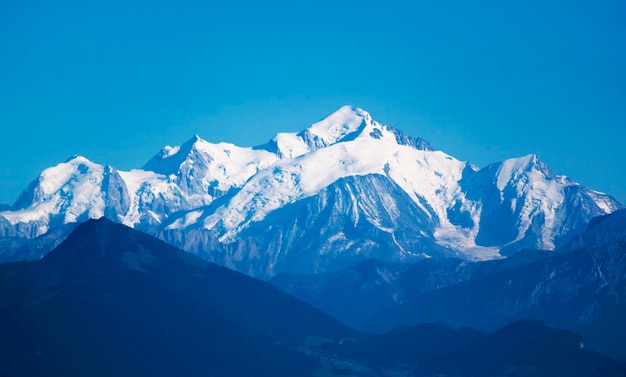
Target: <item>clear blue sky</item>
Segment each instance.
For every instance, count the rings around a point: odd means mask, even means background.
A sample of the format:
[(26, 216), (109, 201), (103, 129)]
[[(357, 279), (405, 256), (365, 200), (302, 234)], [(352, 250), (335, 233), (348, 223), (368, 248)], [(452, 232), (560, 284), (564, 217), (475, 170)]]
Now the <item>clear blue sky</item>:
[(12, 204), (23, 189), (44, 169), (77, 154), (124, 170), (141, 166), (165, 145), (178, 145), (196, 133), (210, 141), (228, 141), (245, 146), (262, 144), (279, 131), (299, 131), (346, 103), (367, 109), (377, 120), (426, 139), (449, 154), (478, 166), (534, 152), (557, 172), (626, 202), (626, 1), (606, 1), (378, 1), (147, 1), (143, 2), (33, 1), (3, 0), (0, 5), (0, 202)]

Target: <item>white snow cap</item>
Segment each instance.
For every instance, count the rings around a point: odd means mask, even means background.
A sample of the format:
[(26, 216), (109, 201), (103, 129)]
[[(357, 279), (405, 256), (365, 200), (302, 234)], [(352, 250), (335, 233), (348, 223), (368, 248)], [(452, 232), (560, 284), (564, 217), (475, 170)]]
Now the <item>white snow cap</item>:
[[(367, 176), (386, 177), (394, 185), (401, 189), (432, 225), (434, 241), (473, 259), (498, 257), (498, 245), (481, 241), (476, 245), (479, 233), (489, 235), (488, 219), (495, 214), (508, 220), (519, 231), (511, 242), (523, 240), (529, 230), (534, 232), (540, 247), (553, 248), (555, 240), (567, 231), (569, 212), (576, 210), (581, 223), (589, 216), (610, 212), (622, 206), (613, 199), (600, 193), (580, 190), (573, 203), (565, 203), (576, 183), (553, 173), (534, 155), (508, 160), (479, 169), (433, 148), (428, 142), (418, 137), (410, 137), (398, 130), (375, 121), (369, 113), (357, 107), (346, 105), (297, 133), (279, 133), (267, 144), (251, 148), (237, 146), (230, 143), (211, 143), (196, 135), (179, 146), (165, 147), (140, 170), (113, 172), (78, 155), (66, 162), (45, 170), (24, 198), (18, 209), (0, 212), (0, 220), (4, 217), (12, 226), (11, 231), (29, 230), (29, 237), (46, 233), (49, 224), (65, 223), (114, 214), (117, 220), (133, 227), (171, 229), (211, 229), (224, 241), (234, 240), (253, 223), (265, 219), (270, 213), (303, 199), (317, 195), (343, 178)], [(382, 224), (376, 211), (368, 211), (362, 197), (351, 193), (353, 208), (361, 209), (371, 224)], [(381, 192), (387, 213), (396, 214), (394, 199)], [(388, 232), (388, 227), (380, 225), (382, 231)]]
[(359, 130), (365, 119), (371, 119), (370, 114), (363, 110), (353, 106), (347, 105), (340, 108), (322, 120), (310, 126), (307, 130), (311, 135), (317, 136), (325, 147), (339, 141), (348, 135)]

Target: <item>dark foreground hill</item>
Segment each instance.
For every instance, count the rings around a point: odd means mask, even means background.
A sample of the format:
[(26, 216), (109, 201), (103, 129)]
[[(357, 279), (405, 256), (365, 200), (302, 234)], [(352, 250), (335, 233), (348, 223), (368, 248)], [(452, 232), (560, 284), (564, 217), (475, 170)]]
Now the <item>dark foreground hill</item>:
[(23, 376), (286, 376), (308, 375), (319, 365), (317, 359), (297, 351), (292, 345), (311, 335), (336, 338), (352, 335), (352, 331), (325, 314), (267, 284), (201, 260), (147, 235), (103, 219), (90, 221), (81, 225), (57, 248), (40, 261), (0, 264), (0, 375)]
[(0, 264), (0, 376), (18, 377), (39, 376), (353, 376), (369, 377), (378, 376), (543, 376), (558, 370), (573, 376), (622, 376), (623, 366), (595, 352), (580, 348), (581, 339), (576, 334), (549, 329), (540, 324), (521, 324), (489, 335), (478, 331), (431, 324), (399, 328), (385, 334), (370, 336), (359, 334), (319, 311), (265, 283), (204, 261), (142, 233), (106, 220), (93, 220), (81, 225), (53, 251), (40, 261)]
[(586, 377), (626, 376), (626, 367), (596, 352), (584, 349), (580, 336), (572, 332), (546, 327), (541, 321), (519, 321), (502, 328), (491, 334), (483, 333), (465, 328), (456, 329), (440, 324), (424, 324), (413, 327), (401, 327), (380, 335), (373, 335), (363, 339), (339, 342), (330, 347), (336, 354), (355, 360), (381, 371), (391, 367), (403, 367), (409, 374), (417, 376), (460, 376), (473, 377), (502, 376), (546, 377), (553, 376)]

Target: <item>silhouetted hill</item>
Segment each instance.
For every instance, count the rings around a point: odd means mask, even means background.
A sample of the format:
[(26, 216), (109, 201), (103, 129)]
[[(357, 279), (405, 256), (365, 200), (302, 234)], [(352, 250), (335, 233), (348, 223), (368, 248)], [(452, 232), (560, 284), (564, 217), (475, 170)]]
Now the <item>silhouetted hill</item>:
[(0, 264), (0, 374), (15, 376), (277, 376), (308, 375), (318, 364), (317, 359), (299, 352), (292, 345), (308, 336), (315, 335), (333, 338), (354, 335), (353, 331), (321, 312), (265, 283), (204, 261), (145, 234), (103, 219), (89, 221), (79, 226), (63, 243), (40, 261)]
[(399, 364), (408, 365), (422, 364), (436, 357), (447, 354), (461, 347), (474, 344), (488, 335), (488, 334), (467, 328), (455, 329), (443, 324), (421, 324), (416, 326), (406, 326), (397, 328), (385, 333), (371, 335), (355, 340), (343, 341), (334, 345), (333, 351), (345, 357), (362, 362), (367, 365), (388, 367)]
[(543, 322), (527, 320), (512, 323), (481, 339), (474, 343), (462, 345), (454, 351), (432, 359), (417, 368), (417, 375), (431, 373), (481, 377), (486, 376), (540, 376), (601, 377), (626, 375), (626, 367), (594, 351), (585, 349), (581, 337), (573, 332), (546, 327)]
[(626, 375), (626, 367), (596, 352), (583, 348), (581, 337), (572, 332), (546, 327), (541, 321), (519, 321), (504, 327), (491, 334), (483, 333), (468, 329), (456, 329), (440, 324), (423, 324), (412, 327), (401, 327), (379, 335), (373, 335), (361, 339), (338, 342), (331, 346), (332, 351), (341, 356), (358, 361), (377, 371), (382, 375), (390, 368), (395, 368), (406, 375), (471, 377), (494, 376), (522, 376), (526, 377), (555, 376), (601, 377)]

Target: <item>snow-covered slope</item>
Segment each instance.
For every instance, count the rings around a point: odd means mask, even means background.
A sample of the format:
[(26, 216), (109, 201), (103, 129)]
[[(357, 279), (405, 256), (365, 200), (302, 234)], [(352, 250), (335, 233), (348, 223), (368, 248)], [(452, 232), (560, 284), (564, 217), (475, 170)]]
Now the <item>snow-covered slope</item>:
[(141, 169), (125, 172), (93, 163), (80, 157), (46, 170), (25, 192), (11, 210), (0, 212), (0, 236), (33, 238), (59, 225), (103, 216), (162, 237), (168, 241), (210, 259), (254, 275), (270, 276), (279, 271), (318, 271), (339, 266), (354, 260), (374, 257), (389, 260), (406, 260), (445, 255), (455, 255), (474, 260), (495, 258), (523, 247), (553, 249), (583, 231), (592, 217), (613, 212), (622, 206), (609, 196), (587, 189), (564, 177), (556, 175), (534, 155), (509, 160), (479, 169), (435, 149), (423, 139), (408, 137), (396, 129), (378, 123), (364, 110), (346, 106), (299, 133), (278, 133), (269, 143), (253, 148), (244, 148), (228, 143), (212, 144), (196, 136), (178, 147), (166, 147)]
[(556, 175), (535, 155), (529, 155), (524, 157), (511, 159), (488, 166), (480, 170), (466, 175), (460, 184), (468, 194), (468, 198), (481, 204), (482, 209), (476, 243), (486, 246), (500, 246), (503, 254), (523, 248), (536, 248), (550, 250), (565, 243), (575, 235), (585, 230), (586, 226), (592, 218), (615, 211), (622, 207), (617, 201), (608, 195), (588, 189), (563, 176)]
[(143, 170), (151, 171), (171, 177), (185, 195), (195, 198), (198, 202), (198, 206), (206, 203), (208, 197), (213, 198), (219, 197), (228, 192), (231, 188), (243, 185), (249, 178), (279, 159), (275, 154), (267, 151), (241, 147), (228, 143), (213, 144), (206, 141), (196, 135), (180, 147), (166, 147), (143, 167)]
[(0, 230), (0, 236), (15, 236), (31, 238), (44, 234), (53, 226), (102, 217), (105, 211), (106, 203), (105, 193), (102, 189), (103, 185), (110, 175), (114, 173), (112, 169), (93, 163), (81, 156), (75, 156), (65, 162), (53, 167), (44, 170), (36, 181), (32, 183), (26, 191), (22, 193), (15, 206), (17, 210), (0, 212), (0, 217), (11, 226), (3, 226)]

